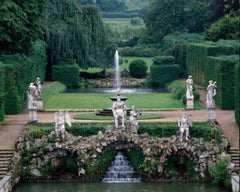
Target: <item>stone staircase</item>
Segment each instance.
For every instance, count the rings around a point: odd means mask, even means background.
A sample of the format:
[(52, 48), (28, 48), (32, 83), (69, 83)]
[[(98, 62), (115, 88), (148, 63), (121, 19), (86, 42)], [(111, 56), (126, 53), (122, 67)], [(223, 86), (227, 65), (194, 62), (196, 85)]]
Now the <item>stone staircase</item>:
[(8, 173), (10, 166), (12, 157), (13, 157), (14, 150), (0, 150), (0, 180)]
[(240, 161), (239, 163), (239, 158), (240, 152), (238, 148), (231, 148), (229, 152), (229, 153), (231, 157), (231, 162), (235, 164), (234, 170), (238, 172), (239, 174), (240, 169), (239, 165)]

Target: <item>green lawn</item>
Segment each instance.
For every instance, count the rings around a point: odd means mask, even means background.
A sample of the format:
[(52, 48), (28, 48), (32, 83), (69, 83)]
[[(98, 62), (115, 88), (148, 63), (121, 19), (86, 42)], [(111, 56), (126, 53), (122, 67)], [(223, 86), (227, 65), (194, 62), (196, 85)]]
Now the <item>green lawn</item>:
[[(109, 93), (77, 93), (79, 94), (71, 93), (62, 93), (54, 95), (44, 99), (44, 110), (57, 110), (61, 109), (72, 110), (100, 110), (104, 108), (112, 107), (112, 102), (109, 98), (116, 95)], [(128, 97), (128, 100), (126, 102), (127, 107), (135, 106), (137, 110), (161, 110), (182, 109), (185, 107), (180, 100), (174, 99), (170, 93), (140, 93), (138, 94), (123, 94), (122, 96)]]
[[(122, 60), (122, 63), (120, 65), (120, 70), (123, 71), (125, 69), (129, 70), (129, 65), (131, 62), (131, 61), (139, 59), (143, 60), (146, 64), (148, 68), (147, 72), (149, 73), (150, 71), (150, 65), (151, 67), (153, 57), (140, 57), (120, 56), (120, 60)], [(86, 70), (81, 69), (81, 71), (85, 71), (91, 73), (99, 72), (103, 70), (102, 68), (88, 68), (90, 69)], [(113, 71), (116, 69), (112, 68), (108, 68), (107, 71)]]

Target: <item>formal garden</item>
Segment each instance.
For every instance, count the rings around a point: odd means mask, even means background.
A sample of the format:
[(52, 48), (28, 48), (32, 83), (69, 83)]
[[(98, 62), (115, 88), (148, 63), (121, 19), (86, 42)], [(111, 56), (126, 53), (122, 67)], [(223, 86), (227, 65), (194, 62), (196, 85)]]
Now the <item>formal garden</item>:
[[(239, 54), (239, 4), (234, 0), (225, 2), (215, 1), (208, 2), (195, 0), (178, 2), (159, 0), (116, 0), (108, 1), (76, 0), (54, 1), (44, 0), (40, 2), (18, 2), (7, 0), (0, 7), (0, 35), (0, 121), (4, 122), (7, 116), (28, 113), (28, 122), (16, 142), (16, 154), (12, 161), (9, 172), (11, 179), (11, 185), (23, 184), (23, 191), (32, 191), (29, 182), (55, 181), (60, 184), (67, 181), (81, 182), (83, 187), (89, 180), (96, 189), (107, 190), (98, 183), (118, 183), (117, 189), (112, 189), (113, 185), (108, 185), (107, 189), (117, 191), (124, 186), (126, 191), (130, 190), (127, 183), (146, 183), (144, 187), (132, 186), (137, 190), (149, 186), (146, 190), (150, 192), (159, 189), (174, 191), (185, 181), (191, 182), (184, 191), (203, 191), (208, 188), (215, 192), (224, 191), (235, 191), (231, 182), (232, 173), (239, 174), (239, 168), (232, 167), (229, 153), (231, 146), (222, 131), (216, 115), (216, 110), (234, 111), (234, 123), (240, 126), (240, 77)], [(195, 120), (191, 113), (198, 111), (206, 111), (206, 120)], [(129, 166), (126, 172), (132, 172), (132, 177), (125, 173), (117, 173), (119, 159), (121, 165)], [(175, 186), (171, 189), (167, 186), (154, 186), (156, 182), (173, 181)], [(178, 117), (174, 120), (166, 118), (163, 112), (178, 112)], [(211, 84), (214, 87), (210, 102), (208, 96)], [(66, 185), (64, 189), (77, 191), (74, 187)], [(37, 116), (51, 116), (39, 121)], [(205, 93), (206, 103), (199, 99)], [(185, 117), (187, 127), (182, 126)], [(52, 185), (48, 191), (55, 190)], [(22, 190), (16, 187), (15, 192)], [(198, 182), (205, 186), (198, 186)], [(101, 112), (107, 110), (107, 114)]]

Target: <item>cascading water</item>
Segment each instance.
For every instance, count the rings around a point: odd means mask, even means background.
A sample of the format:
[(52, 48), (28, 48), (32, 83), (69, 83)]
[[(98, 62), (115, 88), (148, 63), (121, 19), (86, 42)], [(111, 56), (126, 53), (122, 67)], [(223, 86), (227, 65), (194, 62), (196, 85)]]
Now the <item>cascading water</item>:
[(135, 171), (131, 164), (127, 159), (125, 155), (121, 152), (118, 152), (116, 156), (114, 162), (113, 160), (105, 175), (102, 181), (102, 182), (109, 183), (119, 183), (136, 182), (141, 182), (141, 179)]
[(120, 85), (121, 87), (120, 82), (121, 84), (120, 74), (119, 59), (119, 55), (117, 49), (115, 52), (114, 58), (115, 72), (115, 85), (117, 89), (120, 89)]

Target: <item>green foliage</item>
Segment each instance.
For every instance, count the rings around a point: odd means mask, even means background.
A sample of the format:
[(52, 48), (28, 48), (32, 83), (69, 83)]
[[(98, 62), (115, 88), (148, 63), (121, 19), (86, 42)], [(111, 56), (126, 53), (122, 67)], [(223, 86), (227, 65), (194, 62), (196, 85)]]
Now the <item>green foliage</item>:
[(157, 56), (153, 58), (153, 64), (156, 65), (170, 65), (175, 63), (175, 58), (172, 56)]
[(66, 89), (66, 85), (61, 83), (57, 81), (55, 82), (54, 82), (44, 88), (43, 92), (43, 96), (44, 100), (49, 100), (47, 99), (53, 95), (58, 94), (62, 92)]
[(175, 179), (181, 177), (181, 178), (190, 179), (194, 179), (194, 178), (197, 174), (195, 170), (194, 169), (194, 164), (188, 157), (181, 155), (176, 154), (169, 157), (168, 161), (165, 162), (164, 171), (165, 175), (168, 175), (168, 179)]
[(182, 98), (186, 93), (186, 86), (183, 82), (176, 80), (172, 82), (170, 82), (170, 83), (166, 85), (169, 92), (173, 94), (174, 98), (178, 99), (182, 99)]
[(205, 24), (205, 17), (204, 12), (206, 9), (206, 4), (199, 1), (179, 0), (177, 2), (174, 0), (151, 0), (150, 3), (149, 9), (146, 13), (144, 19), (146, 26), (147, 31), (146, 32), (147, 36), (151, 42), (155, 42), (160, 43), (164, 36), (175, 31), (180, 31), (199, 32), (203, 31)]
[(4, 92), (5, 84), (5, 77), (4, 68), (1, 63), (0, 61), (0, 83), (1, 81), (0, 88), (0, 123), (4, 118), (5, 111), (4, 109), (5, 107), (4, 108), (5, 102), (5, 90)]
[(44, 26), (46, 31), (47, 41), (49, 52), (49, 64), (50, 68), (54, 65), (60, 61), (65, 61), (70, 59), (76, 59), (76, 63), (82, 68), (84, 68), (110, 65), (114, 52), (115, 47), (109, 44), (106, 38), (102, 20), (98, 8), (95, 6), (82, 6), (75, 0), (66, 0), (62, 1), (58, 0), (59, 1), (48, 1), (48, 4), (46, 12), (46, 16), (44, 22)]
[(137, 60), (135, 60), (130, 63), (129, 68), (130, 75), (135, 78), (142, 78), (146, 76), (147, 69), (147, 65), (146, 64), (143, 60), (139, 59)]
[(41, 27), (40, 18), (45, 8), (46, 2), (45, 0), (41, 1), (30, 0), (28, 1), (23, 1), (3, 0), (0, 5), (0, 52), (10, 54), (22, 52), (28, 52), (30, 51), (35, 40), (42, 36), (43, 32)]
[[(170, 137), (173, 135), (175, 135), (179, 128), (177, 127), (176, 122), (160, 122), (146, 123), (142, 122), (139, 126), (138, 134), (142, 134), (147, 133), (152, 137), (160, 137), (158, 138), (166, 137)], [(80, 136), (87, 137), (94, 135), (97, 135), (99, 131), (100, 131), (104, 132), (106, 127), (110, 124), (106, 122), (107, 123), (73, 123), (71, 127), (66, 126), (66, 130), (76, 136)], [(208, 123), (209, 122), (194, 122), (193, 125), (194, 126), (190, 128), (190, 133), (191, 137), (202, 138), (207, 141), (211, 141), (213, 139), (217, 140), (219, 143), (221, 140), (221, 131), (218, 129), (211, 128)], [(44, 131), (46, 135), (50, 133), (54, 128), (54, 125), (51, 123), (43, 123), (45, 124), (28, 125), (27, 130), (28, 130), (28, 134), (31, 135), (36, 131), (36, 132), (40, 132)], [(37, 131), (40, 130), (42, 131)]]
[(216, 22), (212, 24), (208, 30), (207, 30), (205, 38), (207, 40), (216, 41), (220, 39), (235, 39), (235, 40), (239, 39), (240, 35), (239, 28), (239, 15), (225, 15), (224, 17), (220, 19)]
[(46, 60), (46, 44), (42, 41), (37, 41), (34, 45), (31, 54), (27, 56), (23, 54), (5, 55), (1, 55), (0, 59), (2, 62), (4, 68), (5, 78), (5, 85), (4, 89), (5, 93), (5, 114), (16, 114), (22, 111), (22, 110), (25, 105), (26, 97), (26, 91), (29, 85), (29, 83), (34, 81), (38, 75), (44, 79), (45, 74)]
[(235, 101), (234, 99), (235, 103), (235, 117), (236, 121), (238, 124), (239, 126), (240, 124), (240, 64), (238, 63), (237, 63), (234, 70), (235, 72), (234, 80), (235, 79), (234, 89)]
[(124, 56), (128, 56), (145, 57), (153, 57), (160, 54), (161, 53), (161, 49), (160, 51), (159, 47), (149, 46), (149, 45), (147, 46), (141, 46), (129, 47), (125, 47), (123, 48), (119, 51), (120, 55)]
[(56, 81), (59, 81), (63, 83), (68, 87), (79, 87), (80, 81), (79, 72), (80, 70), (78, 65), (74, 64), (72, 65), (54, 65), (52, 68), (52, 79)]
[(219, 158), (216, 163), (209, 167), (209, 172), (213, 183), (219, 185), (223, 185), (227, 187), (230, 187), (231, 183), (230, 181), (230, 177), (228, 173), (228, 168), (227, 170), (228, 163), (225, 159), (221, 158)]
[(179, 71), (180, 69), (179, 65), (175, 64), (167, 65), (155, 65), (153, 64), (150, 68), (150, 73), (151, 83), (153, 87), (164, 87), (166, 83), (167, 83), (174, 80), (178, 79), (179, 75)]
[(205, 66), (205, 76), (208, 80), (212, 80), (217, 81), (217, 91), (218, 93), (215, 98), (215, 101), (220, 108), (225, 109), (234, 109), (234, 74), (235, 64), (239, 62), (239, 58), (236, 54), (236, 56), (229, 56), (209, 57), (207, 58), (207, 62)]

